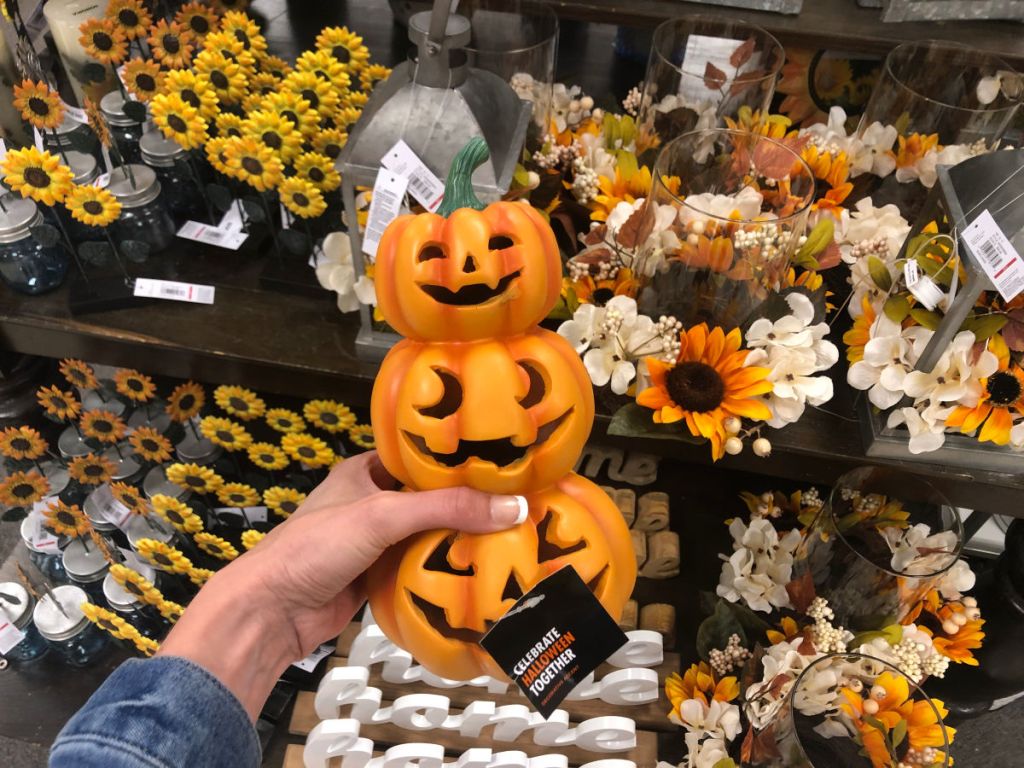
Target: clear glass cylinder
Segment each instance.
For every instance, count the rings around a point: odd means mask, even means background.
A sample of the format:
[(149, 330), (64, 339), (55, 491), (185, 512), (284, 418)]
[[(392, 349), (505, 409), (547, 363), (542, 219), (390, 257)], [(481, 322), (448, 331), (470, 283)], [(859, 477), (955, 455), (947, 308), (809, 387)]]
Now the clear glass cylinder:
[(772, 291), (779, 289), (799, 239), (804, 234), (814, 194), (814, 174), (797, 153), (780, 142), (747, 132), (716, 129), (690, 132), (673, 140), (662, 149), (654, 166), (652, 190), (642, 209), (647, 220), (640, 229), (653, 234), (640, 248), (636, 263), (626, 265), (645, 280), (638, 299), (641, 311), (652, 316), (673, 315), (686, 326), (702, 322), (729, 329), (741, 326)]
[(32, 233), (31, 228), (45, 223), (42, 214), (32, 200), (4, 194), (0, 211), (0, 278), (15, 291), (31, 295), (41, 294), (59, 287), (63, 281), (71, 258), (62, 242), (43, 246)]
[(24, 663), (33, 661), (45, 655), (49, 651), (49, 647), (32, 622), (32, 618), (35, 600), (22, 585), (16, 582), (0, 583), (0, 591), (8, 597), (0, 599), (0, 624), (10, 623), (24, 634), (19, 643), (2, 655), (4, 659)]
[(89, 595), (79, 587), (71, 585), (63, 585), (51, 589), (52, 596), (48, 595), (39, 600), (33, 611), (33, 621), (39, 632), (49, 645), (64, 662), (73, 667), (85, 667), (95, 662), (102, 654), (108, 643), (106, 634), (90, 622), (82, 612), (80, 606), (90, 600)]
[(785, 57), (782, 46), (770, 33), (754, 25), (725, 21), (710, 16), (688, 15), (663, 22), (655, 31), (637, 118), (637, 153), (642, 156), (682, 134), (690, 131), (724, 126), (725, 117), (735, 117), (744, 105), (763, 114), (767, 112)]
[(826, 598), (835, 616), (835, 623), (853, 632), (873, 631), (902, 621), (959, 559), (963, 543), (963, 529), (957, 509), (928, 481), (908, 473), (880, 467), (861, 467), (845, 474), (837, 481), (828, 500), (806, 532), (794, 565), (795, 578), (811, 578), (816, 595)]
[[(68, 578), (62, 562), (62, 552), (42, 551), (33, 544), (33, 519), (29, 516), (21, 520), (20, 529), (22, 539), (29, 553), (29, 559), (50, 583), (68, 583)], [(67, 538), (58, 537), (58, 546), (62, 545), (66, 546)]]

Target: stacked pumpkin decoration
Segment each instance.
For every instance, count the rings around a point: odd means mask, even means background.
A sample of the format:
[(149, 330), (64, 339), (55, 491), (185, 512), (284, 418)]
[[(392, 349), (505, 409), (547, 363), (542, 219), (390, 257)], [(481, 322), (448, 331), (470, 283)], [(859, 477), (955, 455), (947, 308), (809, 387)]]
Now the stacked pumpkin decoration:
[(371, 570), (367, 582), (372, 613), (387, 636), (433, 673), (456, 681), (504, 673), (477, 643), (514, 602), (545, 577), (571, 564), (611, 615), (618, 620), (634, 585), (636, 570), (629, 534), (618, 508), (597, 485), (571, 472), (590, 432), (594, 414), (593, 391), (582, 362), (564, 338), (537, 326), (558, 300), (562, 268), (554, 234), (543, 216), (524, 202), (481, 203), (472, 192), (471, 172), (488, 157), (486, 142), (475, 138), (454, 158), (439, 212), (401, 216), (388, 226), (378, 246), (375, 275), (379, 308), (388, 323), (405, 336), (383, 360), (372, 394), (372, 419), (379, 455), (386, 469), (412, 491), (465, 485), (489, 493), (524, 495), (529, 503), (529, 519), (512, 529), (492, 534), (467, 534), (445, 529), (418, 534), (390, 549)]

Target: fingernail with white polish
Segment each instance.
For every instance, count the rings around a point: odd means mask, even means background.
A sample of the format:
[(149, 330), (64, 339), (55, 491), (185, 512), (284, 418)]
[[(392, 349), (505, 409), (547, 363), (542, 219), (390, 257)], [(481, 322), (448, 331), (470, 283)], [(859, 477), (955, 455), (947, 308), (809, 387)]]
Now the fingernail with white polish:
[(510, 527), (521, 524), (528, 518), (529, 508), (526, 498), (522, 496), (502, 495), (496, 495), (491, 497), (490, 507), (492, 518), (497, 522)]

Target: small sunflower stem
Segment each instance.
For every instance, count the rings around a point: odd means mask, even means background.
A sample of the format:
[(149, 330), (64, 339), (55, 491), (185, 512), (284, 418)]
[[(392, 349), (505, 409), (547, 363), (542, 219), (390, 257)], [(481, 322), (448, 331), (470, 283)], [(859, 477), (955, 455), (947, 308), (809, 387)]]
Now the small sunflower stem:
[(209, 223), (213, 226), (217, 225), (217, 220), (211, 204), (206, 194), (202, 184), (201, 178), (196, 161), (191, 151), (185, 153), (190, 174), (195, 182), (197, 189), (206, 209), (207, 215), (209, 219)]
[(202, 441), (202, 438), (197, 430), (193, 419), (189, 418), (187, 422), (193, 434), (197, 441)]
[(125, 267), (122, 261), (119, 251), (115, 242), (111, 236), (107, 228), (103, 228), (105, 236), (113, 251), (115, 261), (125, 280), (126, 285), (131, 284), (132, 280)]
[(73, 427), (80, 440), (84, 442), (85, 438), (80, 429), (76, 421), (72, 421), (70, 422)]
[(235, 451), (228, 451), (229, 454), (234, 464), (235, 469), (238, 477), (241, 480), (243, 476), (241, 465), (239, 461)]
[(54, 214), (53, 218), (56, 220), (63, 237), (68, 250), (71, 254), (80, 273), (85, 281), (87, 287), (91, 287), (91, 282), (85, 269), (79, 258), (77, 251), (73, 243), (62, 219), (58, 211), (54, 210)]
[(45, 472), (37, 459), (32, 459), (33, 463), (40, 475), (42, 475), (45, 479), (46, 475)]
[(80, 536), (79, 539), (81, 541), (86, 552), (87, 553), (91, 554), (91, 550), (88, 544), (87, 536)]
[(114, 448), (121, 461), (124, 461), (124, 455), (123, 455), (119, 446), (116, 442), (113, 445)]
[(8, 212), (6, 207), (3, 203), (2, 201), (2, 197), (0, 197), (0, 211), (6, 213)]
[(65, 165), (70, 168), (70, 163), (66, 154), (65, 150), (60, 141), (57, 133), (56, 128), (49, 129), (54, 143)]
[(277, 234), (274, 227), (270, 209), (262, 193), (257, 192), (257, 196), (262, 204), (267, 221), (267, 226), (270, 232), (274, 246), (276, 256), (279, 260), (283, 260), (283, 256)]
[(313, 237), (312, 231), (307, 218), (301, 218), (302, 224), (310, 244), (311, 254), (314, 258), (314, 265), (316, 262), (315, 253), (316, 255), (316, 242)]

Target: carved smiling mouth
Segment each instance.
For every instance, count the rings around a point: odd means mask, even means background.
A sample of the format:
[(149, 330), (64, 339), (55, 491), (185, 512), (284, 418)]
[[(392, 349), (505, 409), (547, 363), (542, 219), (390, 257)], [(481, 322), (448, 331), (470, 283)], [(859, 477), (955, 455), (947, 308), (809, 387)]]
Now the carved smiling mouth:
[(573, 412), (572, 406), (562, 415), (538, 428), (536, 442), (525, 446), (515, 446), (510, 438), (502, 438), (480, 441), (460, 440), (456, 451), (452, 453), (443, 453), (434, 451), (429, 448), (424, 438), (408, 431), (404, 431), (407, 438), (419, 452), (450, 468), (455, 468), (474, 458), (503, 467), (510, 465), (524, 458), (531, 449), (541, 446)]
[(426, 284), (418, 285), (421, 289), (437, 302), (449, 305), (468, 306), (481, 304), (503, 294), (514, 280), (520, 276), (520, 269), (500, 279), (493, 289), (482, 283), (466, 285), (455, 291), (440, 285)]

